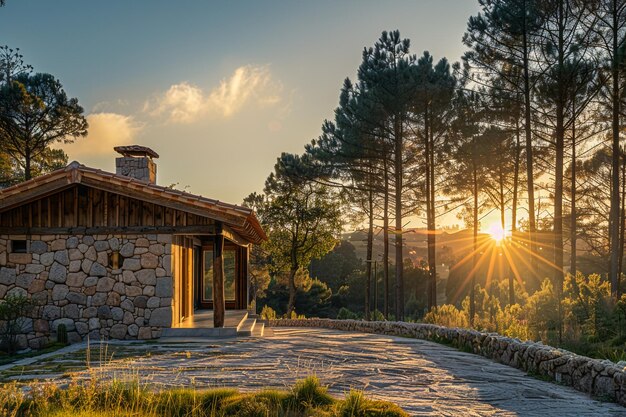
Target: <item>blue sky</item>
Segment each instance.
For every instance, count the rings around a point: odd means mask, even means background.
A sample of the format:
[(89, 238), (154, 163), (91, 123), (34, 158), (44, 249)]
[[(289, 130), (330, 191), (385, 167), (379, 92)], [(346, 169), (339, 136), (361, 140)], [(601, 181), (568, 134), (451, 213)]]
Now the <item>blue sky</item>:
[(193, 192), (238, 204), (251, 191), (260, 191), (280, 152), (301, 152), (303, 145), (318, 135), (322, 120), (332, 117), (343, 78), (354, 77), (364, 47), (372, 45), (383, 30), (399, 29), (403, 36), (411, 39), (412, 52), (419, 54), (428, 49), (437, 59), (445, 55), (451, 61), (458, 61), (464, 49), (461, 40), (469, 16), (478, 12), (477, 0), (353, 1), (170, 1), (7, 0), (7, 5), (0, 10), (0, 44), (20, 48), (25, 58), (37, 71), (51, 73), (60, 79), (71, 96), (78, 97), (91, 124), (90, 136), (64, 148), (70, 157), (88, 165), (108, 170), (114, 170), (114, 145), (136, 143), (152, 147), (162, 156), (158, 161), (158, 181), (162, 184), (178, 183)]

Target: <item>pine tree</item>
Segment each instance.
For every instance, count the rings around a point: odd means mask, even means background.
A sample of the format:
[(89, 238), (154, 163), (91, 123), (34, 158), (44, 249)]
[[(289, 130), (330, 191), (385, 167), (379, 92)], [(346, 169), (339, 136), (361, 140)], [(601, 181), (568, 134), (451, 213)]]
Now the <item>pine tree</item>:
[(598, 46), (605, 61), (601, 67), (605, 84), (605, 94), (608, 98), (607, 109), (610, 113), (611, 135), (611, 180), (609, 228), (610, 260), (609, 278), (611, 283), (611, 291), (615, 299), (619, 299), (619, 230), (620, 208), (620, 139), (621, 103), (624, 87), (623, 71), (624, 67), (624, 50), (626, 46), (626, 0), (595, 0), (587, 3), (591, 12), (587, 21), (587, 26), (599, 39)]
[(396, 289), (396, 319), (404, 319), (403, 240), (403, 219), (405, 180), (406, 168), (405, 164), (407, 140), (406, 124), (414, 87), (410, 80), (410, 68), (415, 58), (409, 54), (410, 40), (401, 38), (399, 31), (384, 32), (372, 48), (364, 49), (363, 59), (358, 71), (359, 82), (366, 88), (375, 102), (379, 104), (387, 116), (391, 129), (393, 141), (390, 152), (393, 156), (393, 169), (395, 225), (395, 267)]
[(501, 78), (505, 79), (507, 88), (514, 91), (513, 97), (520, 98), (523, 108), (524, 145), (526, 160), (526, 188), (528, 199), (528, 221), (529, 243), (531, 250), (531, 264), (536, 270), (536, 248), (535, 235), (537, 228), (534, 190), (535, 186), (534, 151), (532, 123), (532, 91), (538, 77), (533, 58), (536, 51), (536, 39), (542, 23), (539, 13), (541, 0), (479, 0), (481, 11), (478, 15), (470, 17), (463, 41), (470, 49), (463, 58), (472, 68), (472, 81), (481, 86), (492, 86), (491, 80)]
[(436, 190), (438, 170), (436, 166), (441, 166), (438, 162), (437, 157), (440, 152), (452, 118), (452, 100), (457, 87), (457, 81), (447, 60), (443, 58), (434, 66), (432, 56), (426, 51), (412, 68), (413, 82), (416, 91), (413, 104), (413, 123), (419, 140), (422, 144), (423, 154), (421, 161), (424, 167), (424, 191), (426, 207), (429, 282), (428, 287), (428, 306), (429, 310), (437, 306), (436, 237)]
[(43, 158), (46, 152), (50, 152), (49, 147), (55, 143), (70, 143), (79, 137), (86, 136), (88, 124), (83, 115), (83, 109), (76, 98), (68, 98), (59, 80), (48, 74), (38, 74), (32, 75), (21, 73), (11, 79), (10, 83), (3, 85), (0, 89), (0, 138), (3, 148), (19, 165), (23, 170), (25, 180), (31, 179), (33, 175), (33, 163), (39, 158)]

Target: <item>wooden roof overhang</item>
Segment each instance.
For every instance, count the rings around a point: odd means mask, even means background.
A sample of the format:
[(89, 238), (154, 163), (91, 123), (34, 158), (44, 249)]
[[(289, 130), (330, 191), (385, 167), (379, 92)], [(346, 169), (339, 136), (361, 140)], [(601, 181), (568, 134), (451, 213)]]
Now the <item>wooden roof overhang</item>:
[(222, 224), (224, 232), (230, 235), (229, 239), (239, 244), (251, 243), (258, 244), (267, 238), (252, 209), (236, 205), (230, 204), (132, 178), (84, 166), (76, 162), (73, 162), (66, 167), (48, 174), (21, 183), (5, 189), (0, 190), (0, 212), (25, 204), (72, 186), (78, 184), (161, 205), (174, 209), (209, 218)]

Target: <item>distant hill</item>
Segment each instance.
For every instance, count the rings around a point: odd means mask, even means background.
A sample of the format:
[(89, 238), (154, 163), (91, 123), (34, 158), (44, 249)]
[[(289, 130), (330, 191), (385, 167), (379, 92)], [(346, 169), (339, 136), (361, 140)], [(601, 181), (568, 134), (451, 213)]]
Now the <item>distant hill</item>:
[[(436, 230), (437, 259), (437, 263), (448, 263), (463, 254), (471, 251), (473, 244), (473, 231), (469, 229), (453, 230)], [(416, 264), (423, 260), (427, 260), (427, 230), (420, 228), (408, 229), (404, 234), (403, 244), (405, 247), (405, 258), (408, 257)], [(350, 242), (355, 246), (358, 258), (366, 259), (367, 241), (367, 233), (364, 231), (356, 231), (343, 234), (342, 238)], [(381, 228), (377, 228), (375, 232), (373, 249), (374, 257), (380, 259), (379, 254), (383, 254), (383, 234)], [(390, 259), (393, 259), (395, 248), (395, 234), (389, 234), (390, 252)], [(490, 238), (489, 234), (485, 233), (479, 233), (479, 244)]]

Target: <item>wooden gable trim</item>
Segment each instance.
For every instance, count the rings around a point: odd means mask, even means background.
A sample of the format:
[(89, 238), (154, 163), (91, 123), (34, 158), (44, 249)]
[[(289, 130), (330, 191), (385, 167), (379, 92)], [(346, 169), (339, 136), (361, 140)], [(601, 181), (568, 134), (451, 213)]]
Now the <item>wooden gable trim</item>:
[[(173, 220), (168, 226), (187, 227), (192, 215), (212, 221), (228, 224), (232, 229), (234, 239), (255, 243), (261, 242), (266, 236), (252, 210), (247, 208), (138, 181), (134, 179), (83, 166), (75, 161), (66, 167), (42, 176), (13, 186), (0, 191), (0, 220), (4, 214), (46, 198), (52, 199), (56, 193), (61, 194), (74, 185), (84, 184), (88, 189), (101, 191), (112, 194), (112, 199), (98, 202), (104, 205), (103, 224), (89, 224), (90, 227), (97, 227), (132, 224), (137, 214), (130, 209), (133, 218), (129, 218), (129, 210), (124, 211), (125, 215), (122, 220), (119, 206), (123, 201), (120, 197), (141, 201), (143, 210), (145, 204), (152, 204), (153, 209), (148, 208), (155, 221), (149, 227), (165, 226), (168, 218)], [(77, 213), (82, 213), (83, 204), (75, 200), (72, 205), (74, 209), (74, 222), (67, 218), (72, 214), (66, 209), (71, 205), (48, 201), (45, 206), (39, 203), (38, 209), (29, 206), (24, 214), (29, 221), (18, 221), (15, 227), (20, 227), (20, 223), (27, 223), (31, 228), (44, 226), (71, 226), (76, 220)], [(93, 198), (88, 198), (88, 217), (95, 210)], [(61, 213), (61, 206), (68, 213)]]
[(23, 191), (18, 194), (15, 194), (2, 199), (0, 199), (0, 212), (12, 209), (20, 206), (29, 204), (39, 199), (41, 199), (53, 194), (64, 191), (74, 185), (74, 183), (70, 182), (64, 177), (63, 177), (32, 189)]
[(207, 217), (217, 221), (226, 222), (230, 224), (241, 225), (245, 224), (245, 219), (238, 218), (234, 216), (227, 216), (206, 208), (194, 207), (189, 204), (173, 201), (166, 197), (159, 196), (155, 194), (149, 194), (149, 199), (143, 192), (126, 188), (121, 186), (110, 184), (89, 178), (83, 176), (82, 184), (94, 188), (131, 198), (151, 203), (155, 203), (165, 207), (197, 215), (203, 217)]

